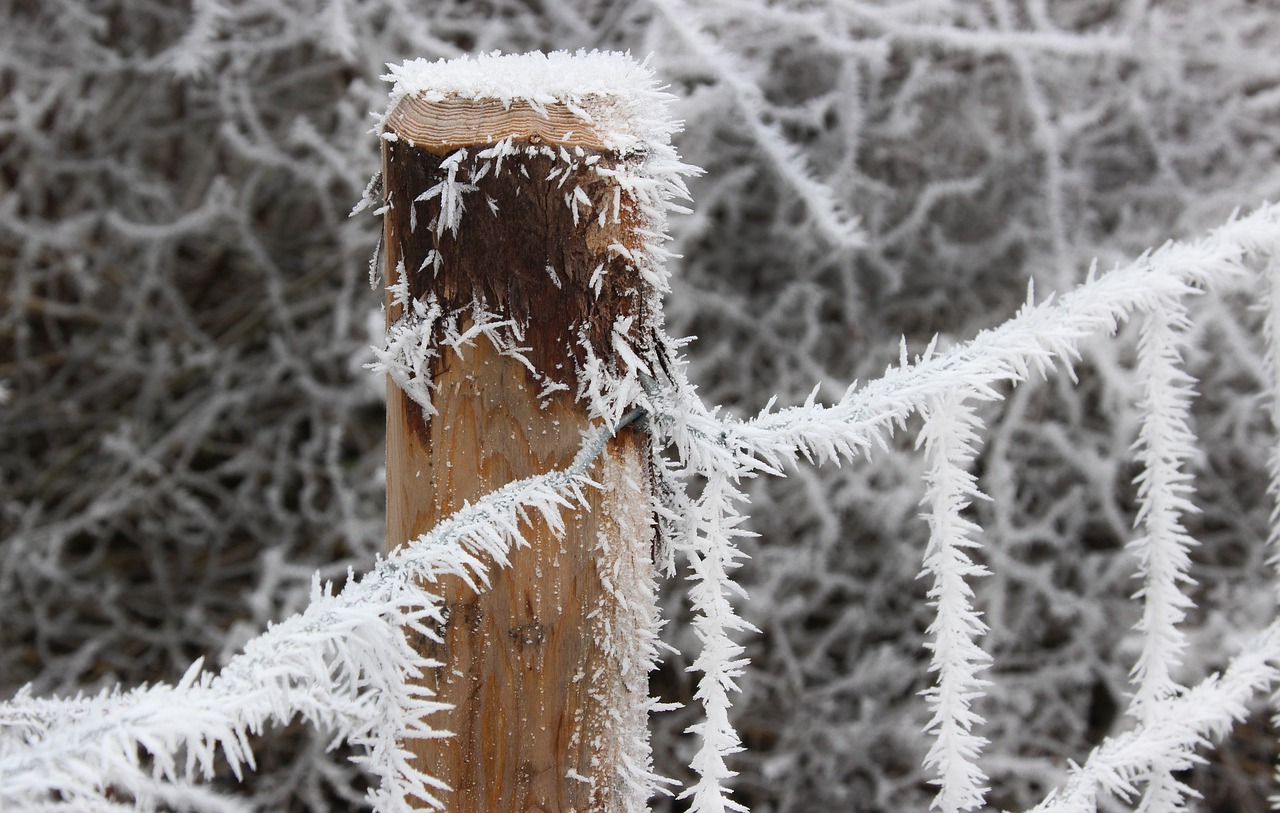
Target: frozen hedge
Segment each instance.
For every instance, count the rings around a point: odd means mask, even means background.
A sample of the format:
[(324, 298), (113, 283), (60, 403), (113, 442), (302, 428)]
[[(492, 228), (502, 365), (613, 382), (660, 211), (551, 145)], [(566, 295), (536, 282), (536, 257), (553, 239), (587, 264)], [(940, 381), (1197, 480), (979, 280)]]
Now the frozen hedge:
[[(853, 379), (869, 380), (938, 339), (933, 358), (1015, 313), (1033, 279), (1039, 300), (1080, 283), (1095, 256), (1106, 269), (1172, 237), (1193, 237), (1279, 193), (1280, 20), (1260, 4), (1045, 2), (481, 2), (105, 2), (0, 0), (0, 644), (0, 693), (30, 698), (181, 679), (197, 656), (222, 666), (252, 637), (311, 603), (313, 573), (343, 583), (381, 550), (381, 385), (366, 370), (379, 298), (365, 284), (379, 224), (367, 216), (347, 217), (378, 162), (368, 112), (385, 107), (384, 62), (492, 51), (594, 47), (654, 53), (652, 66), (678, 96), (683, 159), (707, 170), (692, 186), (695, 214), (672, 221), (680, 253), (666, 310), (671, 334), (699, 336), (685, 351), (701, 400), (753, 416), (776, 394), (778, 407), (839, 408)], [(788, 477), (748, 481), (751, 519), (738, 613), (760, 632), (734, 636), (752, 659), (730, 717), (747, 750), (728, 756), (735, 799), (759, 811), (927, 809), (937, 792), (939, 725), (928, 627), (943, 612), (925, 553), (955, 556), (965, 533), (934, 546), (929, 529), (949, 514), (983, 528), (971, 603), (947, 605), (960, 627), (989, 626), (965, 684), (993, 682), (977, 700), (985, 777), (952, 787), (990, 786), (985, 803), (1006, 809), (1033, 806), (1100, 742), (1143, 719), (1122, 714), (1133, 691), (1138, 712), (1219, 670), (1272, 618), (1276, 591), (1266, 563), (1272, 426), (1257, 393), (1271, 391), (1257, 287), (1226, 287), (1167, 320), (1083, 344), (1073, 373), (996, 386), (1004, 401), (925, 404), (959, 422), (917, 453), (914, 423), (868, 462), (788, 469)], [(364, 802), (368, 777), (324, 728), (289, 726), (254, 744), (257, 771), (235, 788), (225, 766), (211, 789), (154, 791), (175, 809), (344, 809)], [(1188, 775), (1211, 809), (1264, 810), (1274, 746), (1264, 709), (1256, 709), (1210, 764)], [(693, 784), (696, 672), (677, 654), (654, 676), (656, 693), (687, 708), (654, 718), (657, 771)], [(1171, 636), (1130, 597), (1156, 569), (1187, 594), (1163, 610), (1185, 616)], [(1196, 512), (1151, 507), (1149, 478), (1134, 486), (1144, 455)], [(666, 634), (684, 654), (700, 650), (680, 592), (669, 593)], [(1084, 767), (1126, 764), (1123, 738)], [(1143, 428), (1155, 402), (1171, 407), (1161, 436)], [(1196, 386), (1156, 375), (1178, 355)], [(976, 420), (986, 425), (980, 444), (953, 445)], [(1216, 703), (1250, 680), (1228, 672)], [(1150, 546), (1153, 524), (1177, 544)], [(993, 498), (961, 508), (973, 488)]]

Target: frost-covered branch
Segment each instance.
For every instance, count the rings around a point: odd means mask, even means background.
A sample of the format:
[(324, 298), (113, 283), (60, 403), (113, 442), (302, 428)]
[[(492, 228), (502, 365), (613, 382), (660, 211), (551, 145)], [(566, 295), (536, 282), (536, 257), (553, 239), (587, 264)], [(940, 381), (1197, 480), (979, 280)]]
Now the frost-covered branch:
[(707, 62), (732, 95), (750, 132), (786, 182), (804, 202), (823, 237), (842, 250), (863, 246), (865, 238), (855, 220), (842, 211), (830, 187), (817, 180), (798, 150), (789, 144), (777, 127), (762, 120), (761, 116), (767, 106), (761, 91), (750, 79), (748, 74), (722, 47), (700, 30), (698, 14), (677, 0), (649, 0), (666, 18), (676, 35), (687, 43), (693, 52)]
[[(1266, 308), (1263, 327), (1266, 343), (1265, 358), (1267, 401), (1272, 428), (1280, 436), (1280, 256), (1272, 255), (1266, 265), (1263, 304)], [(1268, 493), (1272, 501), (1269, 516), (1269, 565), (1280, 574), (1280, 439), (1272, 444), (1267, 462), (1269, 476)], [(1280, 601), (1280, 578), (1276, 578), (1274, 588)]]
[(1224, 673), (1212, 675), (1179, 696), (1163, 699), (1151, 707), (1144, 722), (1132, 731), (1112, 737), (1093, 751), (1083, 765), (1073, 767), (1068, 784), (1054, 791), (1029, 813), (1095, 813), (1100, 795), (1109, 794), (1128, 800), (1137, 795), (1139, 782), (1153, 770), (1172, 766), (1174, 770), (1185, 770), (1204, 761), (1195, 751), (1213, 739), (1221, 737), (1248, 714), (1248, 702), (1280, 681), (1280, 624), (1275, 623), (1244, 643)]

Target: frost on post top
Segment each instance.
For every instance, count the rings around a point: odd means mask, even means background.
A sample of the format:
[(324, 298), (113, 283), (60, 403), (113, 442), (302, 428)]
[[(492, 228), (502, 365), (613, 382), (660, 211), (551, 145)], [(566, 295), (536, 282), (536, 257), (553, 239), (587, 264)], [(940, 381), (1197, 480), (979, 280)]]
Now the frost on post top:
[(408, 62), (391, 68), (392, 93), (382, 124), (390, 330), (379, 365), (430, 416), (434, 371), (441, 364), (441, 343), (456, 346), (481, 333), (502, 353), (517, 356), (546, 394), (564, 390), (589, 403), (592, 415), (615, 421), (641, 394), (640, 380), (664, 366), (657, 358), (669, 351), (662, 330), (661, 297), (668, 289), (667, 215), (687, 193), (683, 178), (696, 170), (680, 162), (670, 138), (679, 126), (667, 114), (671, 96), (660, 90), (651, 71), (624, 54), (579, 51)]
[(497, 142), (507, 136), (524, 140), (534, 135), (551, 144), (593, 148), (625, 153), (668, 142), (677, 125), (669, 120), (666, 106), (673, 97), (659, 90), (651, 71), (625, 53), (580, 51), (507, 55), (485, 55), (433, 62), (421, 59), (390, 66), (386, 79), (395, 82), (382, 132), (406, 139), (425, 149), (444, 150), (461, 145)]

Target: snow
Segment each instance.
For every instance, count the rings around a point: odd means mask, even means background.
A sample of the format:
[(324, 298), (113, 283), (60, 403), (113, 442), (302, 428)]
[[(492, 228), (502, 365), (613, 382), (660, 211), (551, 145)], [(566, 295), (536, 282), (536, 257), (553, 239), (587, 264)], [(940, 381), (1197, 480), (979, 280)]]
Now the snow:
[(388, 65), (389, 73), (382, 78), (393, 82), (388, 113), (408, 95), (435, 102), (447, 99), (496, 100), (508, 108), (517, 103), (527, 103), (542, 114), (549, 105), (562, 105), (601, 135), (609, 149), (626, 152), (668, 142), (679, 125), (670, 119), (667, 110), (674, 97), (660, 89), (654, 74), (647, 64), (635, 61), (629, 53), (579, 50), (512, 54), (493, 53), (432, 61), (419, 59)]

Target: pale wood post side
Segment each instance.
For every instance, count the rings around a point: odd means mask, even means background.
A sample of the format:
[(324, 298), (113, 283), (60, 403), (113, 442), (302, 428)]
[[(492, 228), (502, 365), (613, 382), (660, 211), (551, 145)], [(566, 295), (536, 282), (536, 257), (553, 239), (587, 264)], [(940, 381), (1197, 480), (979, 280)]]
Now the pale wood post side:
[[(387, 543), (390, 550), (428, 530), (456, 509), (512, 481), (569, 465), (593, 421), (576, 393), (587, 354), (609, 354), (619, 315), (642, 317), (649, 291), (616, 247), (640, 247), (632, 204), (600, 170), (616, 160), (580, 118), (560, 104), (536, 112), (528, 104), (451, 99), (430, 103), (408, 96), (386, 118), (383, 155), (386, 274), (392, 289), (404, 279), (411, 297), (432, 301), (464, 327), (474, 323), (470, 308), (515, 323), (529, 367), (482, 336), (458, 351), (442, 343), (433, 365), (432, 416), (389, 381), (387, 405)], [(621, 429), (590, 473), (604, 488), (589, 490), (590, 508), (569, 518), (567, 534), (558, 539), (538, 522), (529, 535), (531, 547), (512, 552), (510, 567), (490, 570), (491, 587), (477, 594), (455, 578), (435, 587), (449, 612), (438, 643), (419, 639), (418, 650), (443, 664), (426, 682), (453, 710), (433, 715), (430, 724), (455, 736), (411, 743), (421, 768), (453, 788), (441, 797), (450, 813), (496, 813), (620, 811), (629, 806), (623, 783), (625, 739), (645, 724), (648, 664), (628, 639), (647, 611), (619, 593), (619, 584), (653, 584), (646, 439), (634, 426)], [(439, 219), (451, 217), (446, 195), (457, 193), (464, 209), (452, 228)], [(388, 326), (401, 317), (402, 307), (388, 295)], [(451, 177), (459, 186), (423, 195)]]

